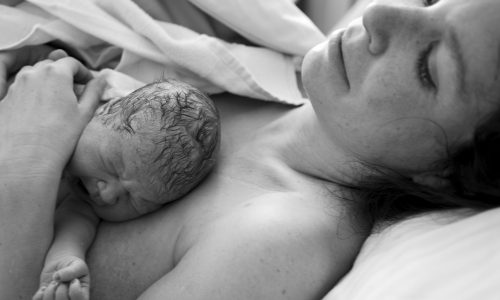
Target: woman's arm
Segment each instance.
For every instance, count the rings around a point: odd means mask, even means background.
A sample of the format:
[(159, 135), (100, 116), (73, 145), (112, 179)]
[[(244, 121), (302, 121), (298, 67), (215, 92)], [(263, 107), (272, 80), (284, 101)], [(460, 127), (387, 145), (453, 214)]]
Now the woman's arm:
[[(0, 225), (0, 299), (30, 299), (38, 285), (38, 276), (42, 268), (44, 257), (52, 239), (54, 213), (58, 186), (64, 166), (68, 161), (82, 131), (92, 116), (105, 84), (99, 80), (92, 80), (92, 75), (82, 64), (70, 57), (55, 61), (44, 61), (19, 73), (4, 99), (0, 103), (0, 119), (3, 123), (0, 127), (0, 140), (3, 144), (0, 148)], [(87, 89), (78, 100), (73, 91), (74, 82), (82, 84), (88, 83)]]

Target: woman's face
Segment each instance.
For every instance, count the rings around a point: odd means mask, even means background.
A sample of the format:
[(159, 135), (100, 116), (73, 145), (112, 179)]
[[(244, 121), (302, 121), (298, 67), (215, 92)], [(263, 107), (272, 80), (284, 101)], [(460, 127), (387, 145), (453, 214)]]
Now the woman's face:
[(500, 97), (500, 0), (386, 0), (375, 2), (367, 8), (362, 19), (352, 22), (348, 28), (332, 33), (328, 41), (317, 46), (306, 55), (303, 66), (303, 82), (319, 119), (337, 145), (354, 154), (360, 159), (404, 171), (423, 171), (430, 168), (429, 164), (446, 155), (446, 150), (470, 138), (476, 124), (490, 112), (497, 108)]

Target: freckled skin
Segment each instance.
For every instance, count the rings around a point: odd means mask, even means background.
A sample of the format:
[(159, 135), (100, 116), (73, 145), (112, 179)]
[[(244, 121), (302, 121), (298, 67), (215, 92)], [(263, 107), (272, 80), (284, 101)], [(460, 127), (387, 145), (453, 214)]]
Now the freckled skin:
[[(282, 297), (319, 298), (328, 291), (329, 287), (348, 269), (366, 234), (360, 229), (364, 224), (342, 217), (340, 224), (338, 215), (345, 212), (345, 205), (331, 196), (331, 191), (323, 184), (284, 167), (281, 162), (273, 158), (262, 160), (269, 144), (274, 144), (280, 127), (262, 132), (249, 139), (261, 126), (288, 113), (290, 108), (242, 101), (232, 97), (215, 99), (223, 119), (222, 130), (221, 158), (214, 172), (199, 186), (180, 201), (172, 203), (163, 209), (148, 216), (124, 223), (102, 223), (97, 237), (87, 256), (92, 275), (91, 298), (100, 299), (136, 299), (159, 280), (163, 287), (169, 287), (168, 281), (162, 281), (161, 277), (185, 273), (178, 283), (184, 286), (182, 293), (171, 297), (177, 299), (186, 298), (193, 282), (193, 291), (203, 289), (204, 298), (221, 298), (220, 294), (212, 297), (211, 287), (218, 285), (213, 280), (224, 282), (224, 286), (238, 287), (238, 293), (261, 299), (278, 299)], [(245, 113), (247, 122), (240, 122), (239, 113)], [(200, 274), (216, 272), (217, 276), (209, 276), (210, 280)], [(166, 288), (172, 293), (176, 287)], [(202, 286), (205, 281), (209, 287)]]
[[(475, 124), (498, 105), (498, 78), (494, 78), (498, 68), (493, 62), (497, 61), (499, 33), (496, 14), (498, 2), (488, 0), (471, 2), (463, 0), (441, 0), (429, 7), (424, 7), (421, 0), (404, 0), (397, 2), (389, 0), (379, 0), (365, 10), (362, 19), (355, 20), (346, 28), (332, 33), (331, 40), (317, 46), (305, 56), (303, 68), (303, 81), (317, 114), (338, 146), (353, 152), (361, 159), (388, 166), (403, 172), (423, 169), (446, 153), (447, 149), (469, 138)], [(466, 67), (464, 76), (468, 93), (456, 92), (461, 84), (455, 79), (456, 64), (444, 38), (452, 31), (456, 32)], [(435, 43), (427, 63), (433, 79), (438, 85), (437, 90), (426, 87), (419, 75), (422, 71), (417, 67), (420, 56), (431, 43)], [(350, 88), (346, 89), (342, 73), (335, 61), (336, 52), (331, 50), (337, 46), (331, 42), (342, 33), (343, 61), (345, 65)], [(412, 159), (407, 154), (412, 152), (419, 153)], [(393, 145), (389, 150), (386, 145)]]

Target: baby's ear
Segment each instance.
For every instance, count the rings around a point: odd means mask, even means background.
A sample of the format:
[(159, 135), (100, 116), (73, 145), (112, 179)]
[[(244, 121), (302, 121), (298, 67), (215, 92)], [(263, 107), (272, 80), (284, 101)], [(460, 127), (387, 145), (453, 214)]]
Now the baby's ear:
[(436, 189), (444, 189), (449, 188), (451, 184), (449, 178), (451, 171), (448, 169), (444, 169), (446, 170), (440, 171), (426, 172), (415, 175), (412, 176), (412, 179), (415, 183)]

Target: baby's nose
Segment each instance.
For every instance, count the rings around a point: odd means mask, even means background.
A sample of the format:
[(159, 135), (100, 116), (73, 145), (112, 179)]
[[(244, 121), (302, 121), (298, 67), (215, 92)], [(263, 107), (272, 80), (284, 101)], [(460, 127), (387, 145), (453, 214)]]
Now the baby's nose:
[(97, 183), (97, 187), (99, 192), (99, 199), (103, 206), (104, 205), (114, 205), (122, 192), (122, 188), (117, 184), (115, 183), (111, 183), (102, 181), (98, 181)]

